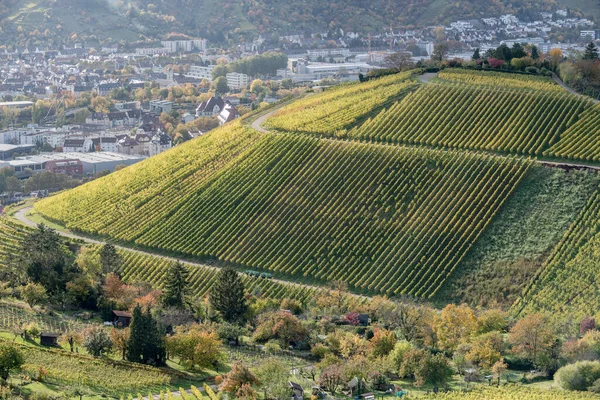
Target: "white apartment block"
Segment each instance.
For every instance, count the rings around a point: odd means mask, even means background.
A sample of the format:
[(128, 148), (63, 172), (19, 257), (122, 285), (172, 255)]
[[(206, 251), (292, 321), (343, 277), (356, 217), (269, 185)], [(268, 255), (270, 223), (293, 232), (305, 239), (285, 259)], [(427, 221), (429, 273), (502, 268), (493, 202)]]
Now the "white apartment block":
[(249, 76), (245, 74), (233, 72), (226, 75), (227, 82), (228, 88), (236, 90), (241, 89), (247, 87), (249, 84)]
[(171, 52), (169, 48), (165, 47), (161, 47), (159, 48), (136, 48), (136, 55), (152, 55), (163, 54), (167, 54)]
[(189, 72), (184, 76), (191, 78), (200, 80), (207, 79), (210, 83), (212, 80), (212, 72), (215, 66), (211, 65), (209, 66), (191, 66)]
[(307, 56), (312, 62), (320, 57), (327, 59), (331, 57), (335, 58), (337, 57), (341, 57), (345, 58), (350, 56), (350, 51), (346, 48), (338, 48), (334, 49), (325, 49), (307, 50)]
[(192, 39), (190, 40), (179, 40), (161, 41), (161, 44), (171, 52), (176, 52), (180, 51), (185, 52), (190, 52), (195, 49), (202, 51), (206, 50), (209, 42), (205, 39)]

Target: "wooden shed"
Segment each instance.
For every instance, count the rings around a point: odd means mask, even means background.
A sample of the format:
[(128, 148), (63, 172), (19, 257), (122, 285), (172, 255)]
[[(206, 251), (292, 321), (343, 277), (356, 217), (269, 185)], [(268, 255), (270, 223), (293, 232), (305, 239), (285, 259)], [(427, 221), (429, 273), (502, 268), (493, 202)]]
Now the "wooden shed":
[(129, 326), (130, 325), (132, 316), (131, 313), (124, 311), (113, 310), (113, 324), (115, 327), (119, 327), (124, 328)]
[(40, 344), (44, 346), (58, 347), (58, 339), (60, 335), (58, 333), (42, 332), (40, 335)]

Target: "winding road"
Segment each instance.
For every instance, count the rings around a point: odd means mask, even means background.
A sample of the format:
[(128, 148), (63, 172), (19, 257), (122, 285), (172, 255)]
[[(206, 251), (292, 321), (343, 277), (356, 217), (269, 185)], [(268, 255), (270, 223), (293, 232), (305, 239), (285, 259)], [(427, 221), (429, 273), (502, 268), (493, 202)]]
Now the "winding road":
[[(220, 268), (208, 264), (192, 262), (175, 257), (165, 256), (158, 253), (140, 250), (125, 246), (112, 243), (117, 249), (123, 250), (140, 254), (154, 257), (174, 262), (179, 262), (189, 267), (209, 268), (217, 272)], [(37, 227), (38, 223), (29, 219), (27, 215), (29, 212), (33, 210), (33, 206), (28, 206), (17, 211), (12, 217), (27, 226), (32, 227)], [(71, 232), (57, 231), (60, 235), (67, 238), (84, 241), (85, 243), (102, 245), (109, 242), (92, 239), (88, 237), (78, 235)], [(318, 286), (303, 284), (275, 278), (271, 278), (271, 281), (283, 284), (316, 290), (323, 289), (323, 286)], [(350, 295), (359, 298), (370, 298), (369, 296), (347, 293)]]

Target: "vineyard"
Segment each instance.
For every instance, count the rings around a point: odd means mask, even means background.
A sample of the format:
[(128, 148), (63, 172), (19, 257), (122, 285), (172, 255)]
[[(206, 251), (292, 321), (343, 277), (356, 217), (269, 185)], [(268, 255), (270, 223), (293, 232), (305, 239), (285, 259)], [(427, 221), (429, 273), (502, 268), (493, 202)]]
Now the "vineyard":
[(291, 132), (303, 132), (329, 135), (333, 132), (344, 132), (366, 116), (372, 113), (378, 108), (405, 95), (418, 86), (414, 81), (410, 80), (413, 72), (405, 72), (358, 85), (354, 84), (344, 85), (332, 89), (328, 89), (322, 94), (306, 97), (293, 103), (277, 112), (267, 120), (266, 127)]
[[(398, 147), (324, 141), (288, 135), (268, 135), (216, 177), (196, 190), (187, 190), (168, 202), (160, 214), (138, 212), (135, 217), (146, 222), (150, 229), (128, 229), (137, 244), (203, 259), (214, 257), (244, 267), (273, 271), (282, 276), (302, 278), (311, 277), (318, 283), (343, 278), (354, 288), (371, 292), (405, 294), (426, 297), (436, 292), (515, 187), (529, 166), (528, 162), (475, 154), (424, 150), (415, 151)], [(121, 185), (116, 174), (107, 178), (113, 183), (107, 186), (100, 180), (39, 203), (38, 211), (90, 233), (120, 232), (117, 223), (113, 230), (111, 224), (122, 197), (115, 193)], [(102, 187), (104, 215), (86, 224), (78, 218), (87, 211), (97, 192), (96, 187)], [(129, 184), (141, 187), (145, 185), (143, 177)], [(202, 142), (198, 141), (180, 147), (185, 150)], [(171, 179), (172, 186), (183, 187), (178, 181)], [(152, 160), (146, 163), (149, 169), (155, 169)]]
[(596, 192), (590, 199), (586, 208), (553, 251), (538, 275), (531, 281), (522, 298), (513, 305), (513, 309), (516, 314), (526, 314), (539, 311), (548, 311), (555, 315), (568, 314), (576, 318), (581, 318), (587, 315), (594, 315), (600, 307), (600, 265), (598, 261), (600, 257), (600, 193)]
[(588, 109), (581, 117), (579, 121), (563, 133), (560, 140), (544, 153), (544, 155), (560, 158), (588, 161), (600, 161), (600, 104)]
[(39, 313), (32, 310), (23, 305), (4, 302), (0, 302), (0, 330), (5, 331), (19, 332), (24, 325), (32, 323), (36, 323), (42, 331), (60, 333), (82, 329), (85, 325), (84, 323), (61, 315), (55, 312), (52, 316), (45, 313)]
[(24, 236), (29, 232), (29, 228), (14, 222), (6, 218), (0, 217), (0, 268), (4, 268), (7, 262), (9, 262), (10, 256), (16, 254), (20, 247), (20, 243)]
[[(205, 135), (186, 146), (179, 146), (175, 149), (152, 158), (152, 163), (139, 163), (125, 170), (110, 175), (105, 179), (93, 182), (85, 186), (86, 197), (72, 196), (70, 191), (53, 197), (50, 201), (37, 203), (36, 208), (41, 212), (57, 220), (67, 222), (69, 228), (108, 234), (119, 239), (129, 241), (135, 239), (134, 235), (149, 229), (156, 219), (166, 216), (173, 212), (173, 205), (188, 201), (187, 197), (208, 182), (231, 161), (251, 147), (260, 136), (257, 132), (243, 127), (237, 122), (209, 135)], [(50, 210), (49, 206), (64, 201), (63, 206)], [(140, 218), (141, 214), (153, 218)], [(76, 193), (81, 193), (82, 188), (78, 188)]]
[(63, 385), (70, 385), (80, 383), (100, 392), (115, 395), (134, 392), (138, 390), (157, 389), (169, 385), (176, 377), (156, 368), (136, 364), (97, 358), (90, 356), (70, 353), (66, 351), (16, 344), (24, 355), (25, 363), (21, 369), (23, 373), (35, 376), (42, 367), (46, 372), (46, 381)]
[(504, 88), (490, 89), (472, 85), (464, 86), (431, 84), (411, 93), (359, 127), (348, 132), (347, 137), (355, 139), (367, 139), (382, 142), (479, 150), (528, 155), (541, 155), (545, 149), (557, 142), (562, 133), (576, 122), (578, 115), (592, 104), (566, 92), (538, 91), (526, 91), (515, 88)]
[(502, 72), (486, 71), (472, 71), (461, 69), (446, 69), (438, 73), (438, 82), (443, 83), (451, 83), (467, 85), (474, 85), (493, 89), (496, 88), (515, 88), (547, 91), (564, 92), (564, 89), (558, 85), (550, 77), (512, 74)]
[(444, 394), (438, 394), (434, 396), (426, 396), (425, 399), (432, 398), (443, 400), (520, 400), (524, 399), (531, 400), (553, 400), (557, 399), (570, 400), (586, 400), (597, 399), (597, 394), (586, 392), (582, 392), (566, 391), (558, 389), (539, 389), (517, 385), (508, 385), (510, 386), (492, 387), (480, 386), (470, 392), (452, 392)]

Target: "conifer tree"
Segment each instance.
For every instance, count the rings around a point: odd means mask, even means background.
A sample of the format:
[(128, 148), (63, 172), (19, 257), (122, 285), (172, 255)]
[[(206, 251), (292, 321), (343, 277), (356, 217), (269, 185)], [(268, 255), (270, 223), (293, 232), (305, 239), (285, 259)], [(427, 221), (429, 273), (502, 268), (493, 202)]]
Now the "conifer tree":
[(108, 243), (103, 245), (100, 251), (100, 262), (102, 269), (102, 273), (106, 275), (111, 272), (115, 272), (121, 267), (122, 263), (122, 258), (116, 249), (114, 245)]
[(128, 341), (126, 357), (128, 361), (135, 362), (141, 362), (143, 352), (143, 348), (146, 334), (145, 318), (142, 312), (141, 306), (137, 305), (134, 309), (132, 314), (132, 318), (130, 326), (130, 336)]
[(224, 320), (231, 323), (238, 322), (243, 322), (248, 307), (246, 302), (243, 282), (237, 272), (232, 267), (227, 267), (220, 270), (210, 292), (210, 302), (213, 308), (220, 313)]
[(586, 47), (583, 58), (586, 60), (597, 60), (599, 57), (599, 51), (594, 42), (590, 42)]
[(144, 314), (138, 304), (133, 311), (132, 320), (130, 327), (130, 335), (127, 347), (127, 361), (159, 366), (165, 365), (166, 360), (166, 348), (163, 334), (157, 322), (152, 316), (149, 307)]
[(481, 59), (480, 53), (480, 49), (478, 48), (476, 48), (473, 54), (472, 59), (472, 60), (476, 61)]
[(172, 307), (183, 308), (186, 302), (186, 297), (188, 293), (188, 271), (181, 262), (177, 262), (168, 268), (163, 298), (163, 303), (165, 306)]
[(533, 45), (531, 48), (531, 58), (534, 60), (538, 60), (540, 56), (539, 54), (539, 50), (538, 50), (537, 46)]

